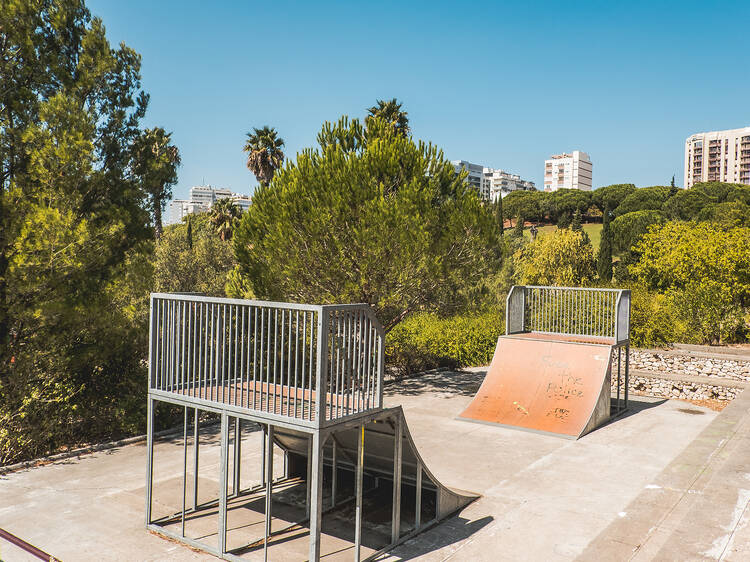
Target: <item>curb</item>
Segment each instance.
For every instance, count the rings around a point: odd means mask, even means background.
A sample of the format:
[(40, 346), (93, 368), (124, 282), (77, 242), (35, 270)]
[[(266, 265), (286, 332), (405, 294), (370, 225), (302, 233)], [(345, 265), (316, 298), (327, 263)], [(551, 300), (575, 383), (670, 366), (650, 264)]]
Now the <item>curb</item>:
[[(114, 441), (92, 445), (71, 450), (61, 453), (4, 466), (0, 466), (0, 475), (6, 474), (27, 468), (33, 468), (37, 466), (49, 464), (61, 460), (110, 449), (145, 441), (147, 436), (144, 434)], [(182, 433), (182, 428), (171, 428), (154, 433), (154, 437), (159, 437)]]

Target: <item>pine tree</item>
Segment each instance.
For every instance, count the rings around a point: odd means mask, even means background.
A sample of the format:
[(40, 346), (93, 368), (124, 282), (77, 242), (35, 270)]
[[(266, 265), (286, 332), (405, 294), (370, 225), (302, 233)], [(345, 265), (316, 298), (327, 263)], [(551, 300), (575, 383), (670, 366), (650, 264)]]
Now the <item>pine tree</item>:
[(577, 208), (573, 215), (573, 218), (570, 224), (570, 228), (572, 231), (581, 232), (583, 231), (582, 222), (582, 218), (580, 210)]
[(597, 267), (598, 274), (601, 280), (609, 282), (612, 278), (612, 235), (610, 227), (610, 219), (611, 211), (609, 205), (605, 210), (603, 216), (603, 224), (599, 248)]
[(499, 230), (501, 235), (503, 235), (504, 231), (503, 206), (502, 199), (503, 198), (499, 196), (495, 205), (495, 217), (498, 224)]
[(525, 219), (519, 215), (516, 220), (516, 223), (513, 231), (513, 235), (519, 237), (523, 236), (524, 227)]

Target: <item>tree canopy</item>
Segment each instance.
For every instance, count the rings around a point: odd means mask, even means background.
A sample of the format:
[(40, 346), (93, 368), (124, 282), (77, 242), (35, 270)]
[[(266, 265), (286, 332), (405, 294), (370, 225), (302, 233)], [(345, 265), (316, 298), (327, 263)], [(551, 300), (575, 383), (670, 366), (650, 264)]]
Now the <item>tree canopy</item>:
[(247, 138), (243, 151), (248, 152), (247, 163), (248, 169), (254, 174), (260, 185), (267, 185), (271, 180), (276, 172), (283, 164), (285, 156), (281, 149), (285, 144), (283, 139), (279, 137), (275, 129), (268, 126), (260, 128), (254, 128), (252, 133), (247, 133)]
[(141, 424), (147, 342), (144, 308), (151, 270), (139, 256), (149, 254), (153, 236), (150, 213), (156, 195), (143, 170), (146, 155), (137, 142), (147, 134), (139, 127), (149, 101), (140, 84), (140, 55), (125, 45), (110, 47), (101, 19), (92, 17), (81, 0), (4, 2), (0, 14), (0, 464), (50, 451), (59, 445), (131, 431)]
[(435, 146), (403, 136), (387, 122), (371, 116), (365, 129), (357, 119), (342, 118), (335, 124), (325, 123), (319, 136), (319, 146), (300, 153), (295, 163), (288, 163), (269, 185), (256, 191), (252, 207), (244, 214), (235, 233), (235, 249), (241, 271), (259, 298), (320, 303), (343, 302), (369, 302), (388, 330), (412, 312), (425, 308), (440, 310), (454, 305), (460, 289), (478, 281), (499, 262), (499, 230), (488, 207), (484, 206)]

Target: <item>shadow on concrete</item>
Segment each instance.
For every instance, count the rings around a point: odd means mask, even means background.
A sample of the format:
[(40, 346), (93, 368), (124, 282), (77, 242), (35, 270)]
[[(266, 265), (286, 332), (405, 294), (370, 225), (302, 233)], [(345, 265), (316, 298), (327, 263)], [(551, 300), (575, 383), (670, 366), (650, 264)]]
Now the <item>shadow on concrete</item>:
[(487, 516), (472, 521), (460, 516), (456, 516), (443, 522), (434, 528), (412, 539), (390, 551), (374, 559), (376, 560), (393, 559), (401, 561), (411, 560), (425, 555), (431, 551), (435, 551), (468, 538), (494, 521), (494, 517)]
[(483, 369), (476, 371), (448, 370), (428, 372), (407, 377), (386, 381), (384, 390), (386, 394), (414, 396), (430, 392), (442, 392), (454, 395), (472, 396), (476, 393), (485, 377), (487, 371)]
[[(657, 398), (649, 399), (645, 397), (636, 397), (630, 396), (628, 402), (628, 409), (619, 415), (615, 415), (607, 422), (599, 427), (603, 427), (621, 420), (638, 414), (643, 411), (659, 406), (667, 402), (667, 399), (661, 398)], [(612, 402), (612, 407), (614, 412), (616, 401), (613, 397)]]

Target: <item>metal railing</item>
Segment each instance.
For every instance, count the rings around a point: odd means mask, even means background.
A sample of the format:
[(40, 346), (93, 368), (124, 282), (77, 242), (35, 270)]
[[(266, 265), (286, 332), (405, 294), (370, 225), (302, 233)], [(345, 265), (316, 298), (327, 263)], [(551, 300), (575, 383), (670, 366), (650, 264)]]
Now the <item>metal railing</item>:
[(382, 407), (384, 330), (368, 305), (313, 305), (230, 299), (164, 293), (151, 295), (149, 391), (172, 393), (184, 397), (243, 408), (262, 413), (319, 423)]
[(506, 334), (529, 332), (543, 333), (607, 339), (618, 345), (627, 344), (629, 340), (630, 314), (630, 291), (617, 289), (537, 286), (512, 286), (506, 301)]

